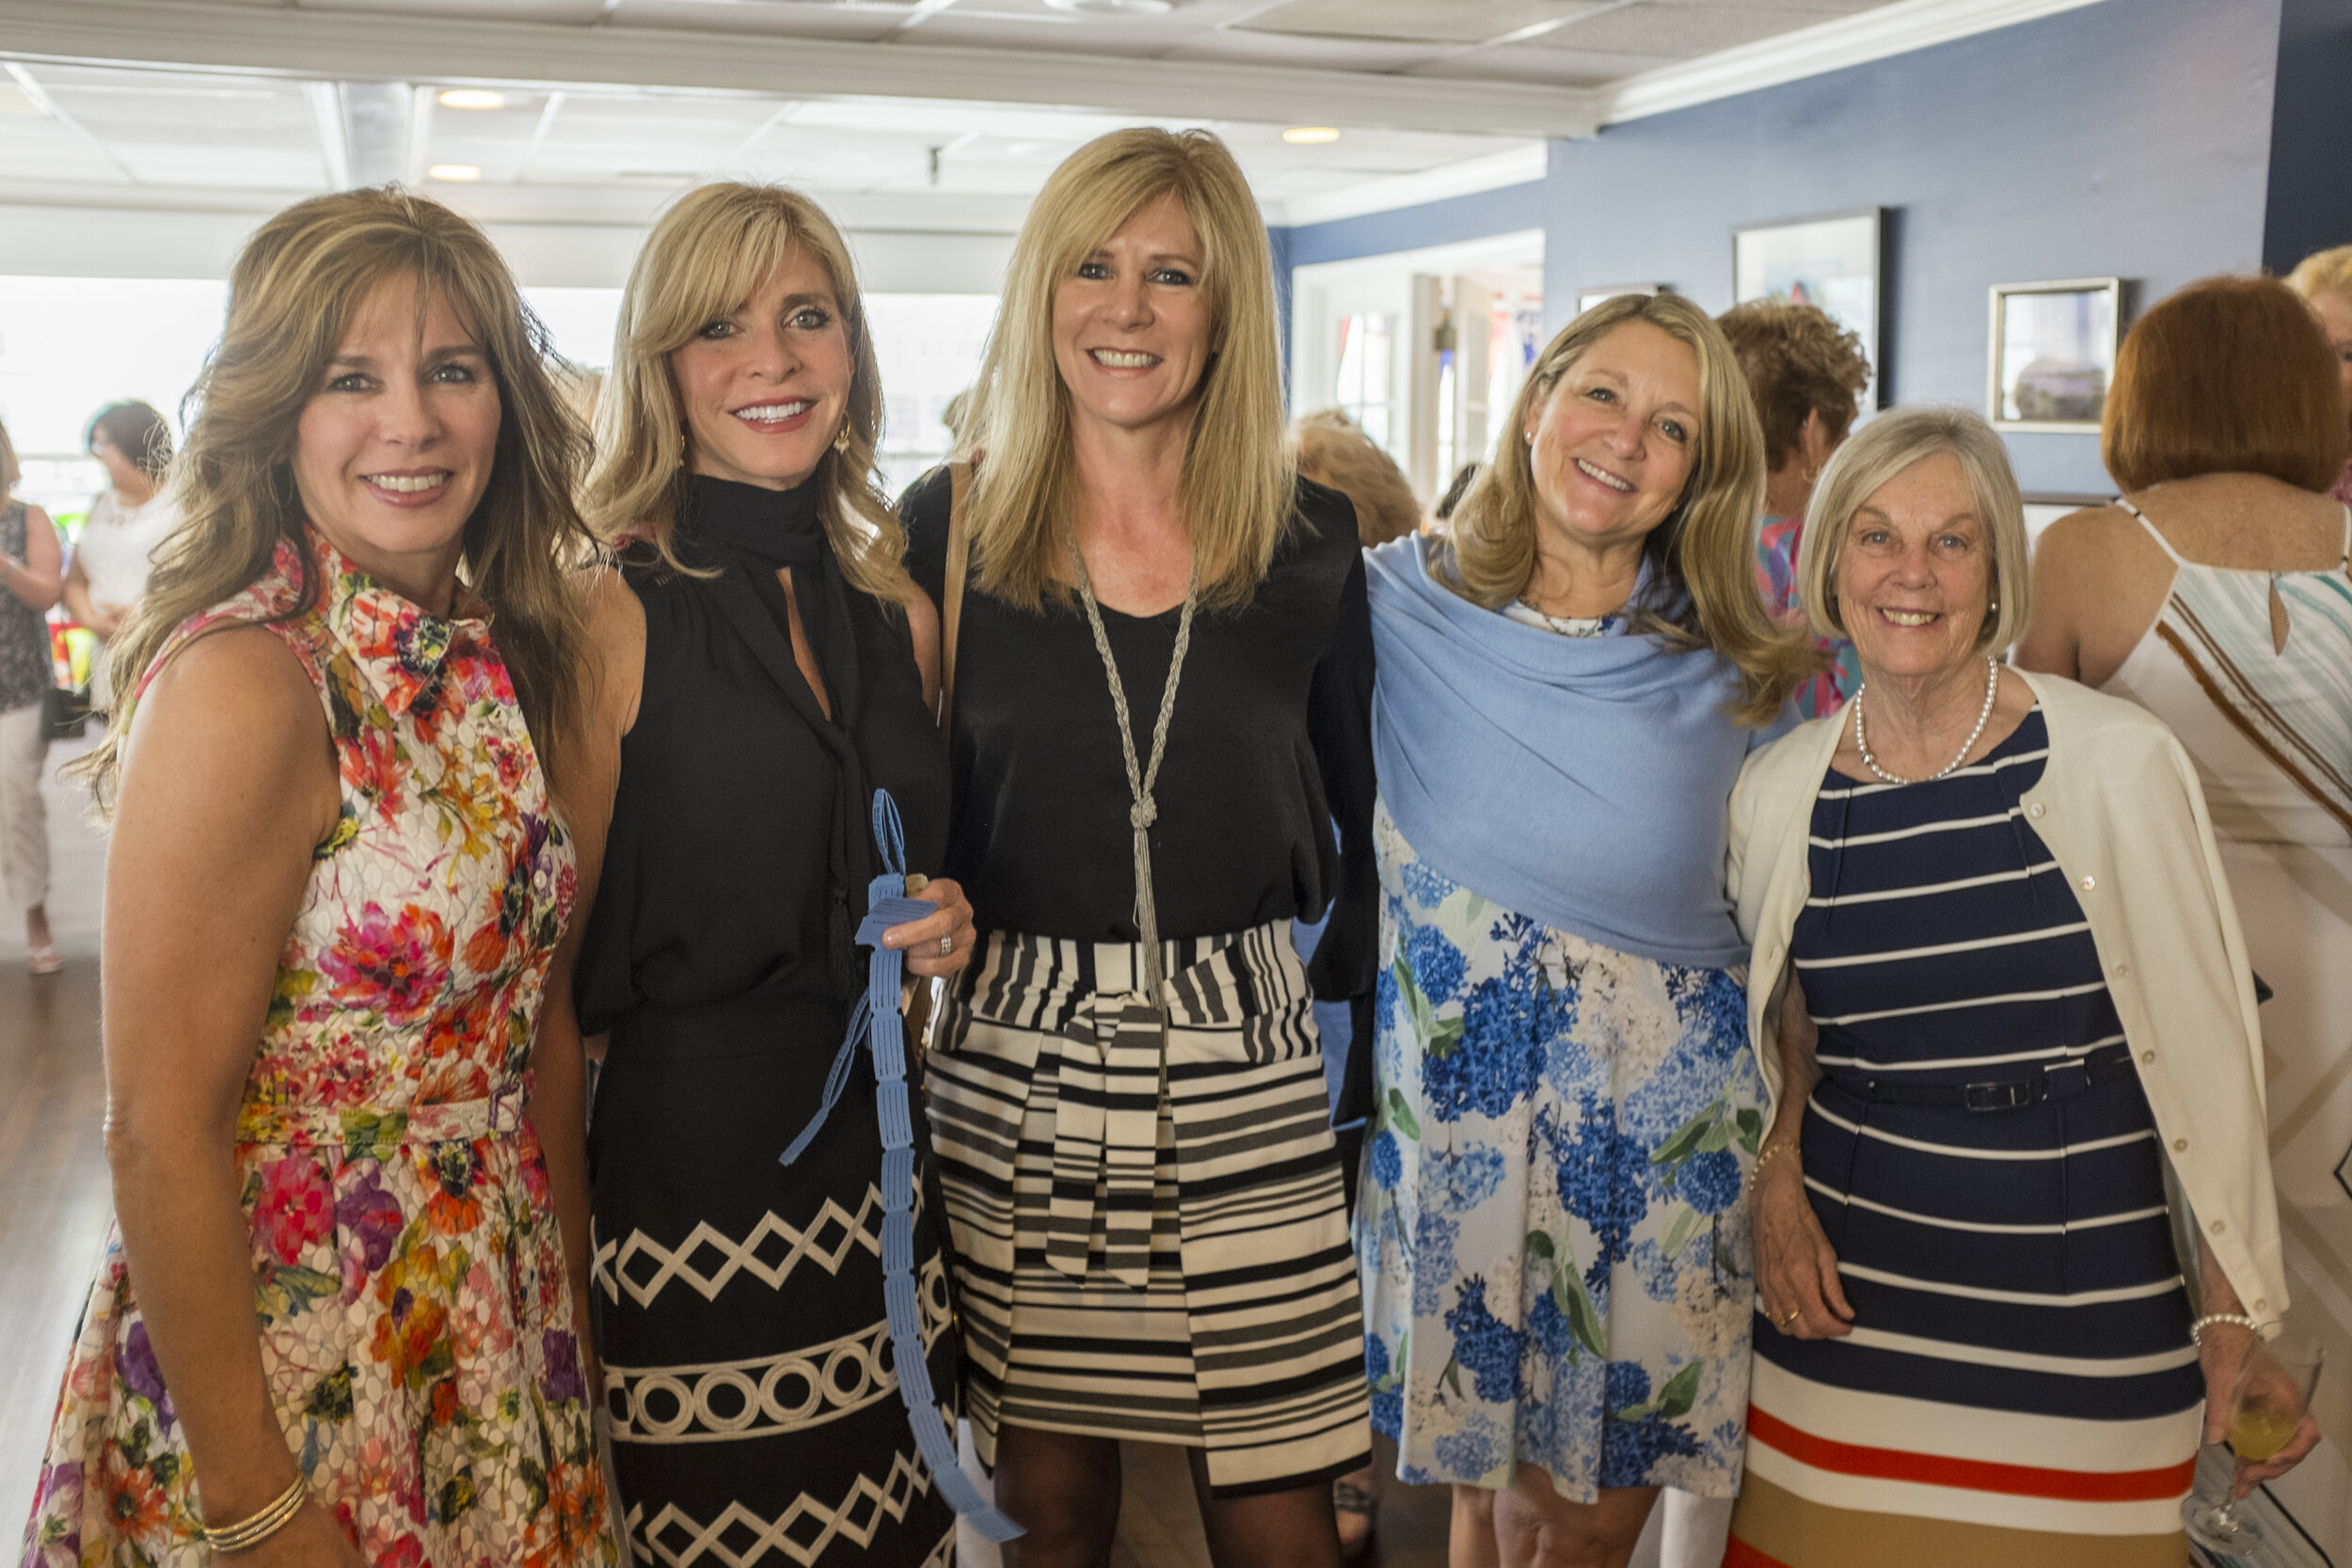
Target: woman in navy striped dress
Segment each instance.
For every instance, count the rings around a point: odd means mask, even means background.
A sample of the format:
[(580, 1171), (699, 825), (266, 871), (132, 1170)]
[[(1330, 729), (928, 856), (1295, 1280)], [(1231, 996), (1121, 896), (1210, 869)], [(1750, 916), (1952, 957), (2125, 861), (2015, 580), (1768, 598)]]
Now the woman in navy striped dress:
[[(2017, 495), (1996, 438), (1970, 415), (1917, 409), (1890, 415), (1855, 438), (1825, 474), (1804, 538), (1807, 605), (1823, 605), (1858, 649), (1867, 683), (1844, 714), (1798, 731), (1753, 762), (1734, 800), (1733, 853), (1742, 927), (1756, 938), (1751, 1027), (1779, 1026), (1777, 1104), (1756, 1177), (1758, 1301), (1747, 1474), (1726, 1561), (1735, 1565), (2181, 1564), (2179, 1516), (2201, 1432), (2216, 1438), (2239, 1361), (2285, 1304), (2262, 1129), (2251, 985), (2192, 771), (2160, 724), (2070, 683), (2005, 671), (1991, 656), (2023, 624), (2026, 554)], [(2202, 1246), (2185, 1271), (2166, 1195), (2169, 1156)]]

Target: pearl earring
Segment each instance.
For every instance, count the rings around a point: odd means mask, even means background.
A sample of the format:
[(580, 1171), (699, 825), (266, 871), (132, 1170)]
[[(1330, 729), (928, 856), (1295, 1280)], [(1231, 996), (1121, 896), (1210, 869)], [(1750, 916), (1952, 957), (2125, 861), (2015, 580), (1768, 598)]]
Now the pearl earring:
[(846, 455), (849, 451), (850, 439), (850, 430), (846, 420), (839, 430), (832, 444), (835, 452)]

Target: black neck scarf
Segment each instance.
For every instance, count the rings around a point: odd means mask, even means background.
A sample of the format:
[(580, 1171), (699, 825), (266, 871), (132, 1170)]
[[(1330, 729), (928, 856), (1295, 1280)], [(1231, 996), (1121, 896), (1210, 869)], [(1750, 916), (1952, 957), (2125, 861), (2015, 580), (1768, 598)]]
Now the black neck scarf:
[[(875, 860), (869, 827), (871, 785), (855, 737), (861, 708), (859, 653), (843, 578), (824, 528), (814, 481), (784, 492), (693, 474), (679, 520), (684, 540), (723, 569), (713, 587), (734, 626), (795, 709), (806, 721), (836, 765), (836, 789), (832, 839), (831, 964), (839, 995), (850, 998), (863, 984), (850, 934), (863, 913)], [(833, 710), (827, 718), (791, 654), (790, 609), (797, 608)], [(781, 567), (794, 570), (794, 593), (789, 606), (776, 573)]]

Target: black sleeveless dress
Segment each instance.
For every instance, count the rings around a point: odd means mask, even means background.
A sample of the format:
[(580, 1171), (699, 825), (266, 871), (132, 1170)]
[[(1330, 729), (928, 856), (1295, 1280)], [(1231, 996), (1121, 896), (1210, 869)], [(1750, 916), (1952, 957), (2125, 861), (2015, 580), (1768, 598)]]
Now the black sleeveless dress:
[[(866, 967), (850, 941), (875, 868), (868, 801), (876, 785), (891, 791), (904, 820), (910, 871), (938, 872), (947, 816), (947, 768), (925, 704), (905, 617), (845, 583), (817, 518), (813, 485), (785, 494), (697, 477), (679, 527), (679, 554), (713, 578), (676, 574), (641, 548), (624, 565), (647, 618), (641, 708), (626, 741), (601, 881), (576, 982), (583, 1031), (612, 1031), (591, 1130), (594, 1275), (619, 1481), (633, 1549), (640, 1561), (724, 1560), (743, 1568), (848, 1564), (927, 1565), (952, 1560), (954, 1521), (918, 1457), (892, 1371), (882, 1265), (882, 1148), (870, 1067), (862, 1050), (820, 1134), (789, 1168), (778, 1158), (817, 1108)], [(928, 1204), (918, 1201), (914, 1263), (934, 1387), (957, 1386), (946, 1276)], [(777, 566), (787, 564), (834, 710), (828, 721), (793, 661)]]

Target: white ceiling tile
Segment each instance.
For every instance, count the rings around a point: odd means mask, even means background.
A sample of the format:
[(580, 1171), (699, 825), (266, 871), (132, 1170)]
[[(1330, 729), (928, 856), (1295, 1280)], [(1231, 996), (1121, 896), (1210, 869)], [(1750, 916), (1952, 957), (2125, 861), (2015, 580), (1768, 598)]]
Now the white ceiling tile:
[(789, 3), (779, 0), (624, 0), (609, 20), (616, 27), (652, 27), (769, 36), (780, 35), (853, 41), (875, 41), (894, 32), (905, 21), (905, 8)]
[(1674, 3), (1644, 2), (1575, 20), (1519, 47), (1642, 54), (1687, 57), (1739, 46), (1828, 20), (1822, 11), (1773, 4)]
[(599, 20), (603, 0), (392, 0), (389, 5), (386, 0), (294, 0), (300, 9), (325, 11), (373, 11), (416, 16), (457, 16), (485, 21), (532, 22), (585, 24)]
[(210, 184), (302, 193), (320, 189), (328, 182), (323, 157), (315, 150), (296, 148), (225, 148), (183, 142), (124, 142), (110, 143), (108, 150), (142, 183), (173, 186)]
[(1462, 44), (1480, 42), (1529, 28), (1557, 23), (1596, 9), (1600, 0), (1285, 0), (1245, 24), (1248, 29), (1341, 38), (1403, 40)]
[(1308, 37), (1235, 27), (1204, 31), (1170, 51), (1166, 58), (1209, 62), (1229, 62), (1311, 69), (1350, 70), (1380, 72), (1399, 71), (1429, 59), (1445, 46), (1424, 42)]
[(1408, 74), (1443, 79), (1493, 81), (1576, 87), (1594, 87), (1639, 72), (1677, 63), (1681, 55), (1540, 49), (1525, 43), (1516, 46), (1461, 54), (1413, 69)]

